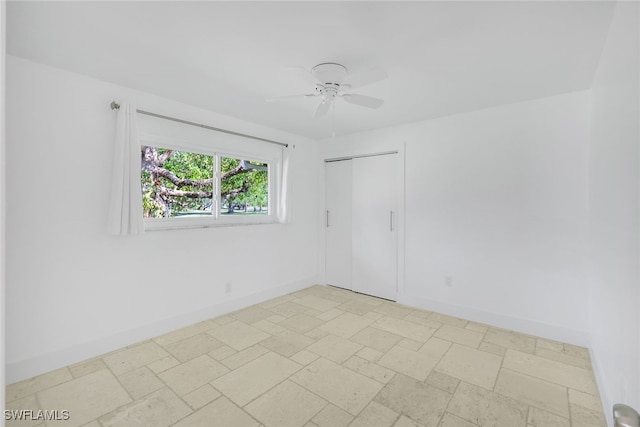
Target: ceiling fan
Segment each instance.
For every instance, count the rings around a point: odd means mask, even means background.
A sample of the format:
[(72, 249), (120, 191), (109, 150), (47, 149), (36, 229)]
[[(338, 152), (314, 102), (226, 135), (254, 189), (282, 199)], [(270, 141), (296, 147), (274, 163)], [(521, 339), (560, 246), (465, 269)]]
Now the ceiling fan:
[(374, 109), (378, 108), (383, 104), (384, 100), (360, 94), (346, 92), (384, 79), (388, 77), (384, 71), (377, 69), (372, 69), (366, 72), (350, 74), (345, 66), (335, 63), (322, 63), (312, 68), (310, 72), (301, 67), (290, 67), (299, 71), (302, 76), (315, 86), (313, 93), (270, 98), (266, 101), (273, 102), (298, 98), (319, 98), (320, 102), (312, 116), (316, 118), (326, 115), (336, 99), (340, 98), (349, 103)]

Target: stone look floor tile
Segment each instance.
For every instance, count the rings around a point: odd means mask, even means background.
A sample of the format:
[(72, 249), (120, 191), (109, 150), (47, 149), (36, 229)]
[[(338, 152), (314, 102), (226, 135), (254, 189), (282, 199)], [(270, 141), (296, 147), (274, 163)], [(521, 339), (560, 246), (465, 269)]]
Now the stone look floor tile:
[(323, 321), (328, 321), (333, 319), (346, 312), (338, 308), (333, 308), (335, 309), (332, 309), (315, 316), (317, 318)]
[(288, 330), (281, 333), (274, 335), (260, 343), (261, 346), (286, 357), (290, 357), (304, 349), (314, 342), (314, 339), (304, 335)]
[(218, 340), (238, 351), (242, 350), (258, 343), (270, 337), (271, 335), (251, 326), (239, 321), (233, 321), (210, 331), (208, 333)]
[(5, 399), (7, 403), (32, 394), (38, 391), (46, 389), (71, 380), (74, 379), (68, 368), (65, 367), (22, 381), (8, 385), (5, 389)]
[(506, 353), (504, 358), (503, 367), (570, 388), (594, 395), (598, 394), (593, 375), (591, 371), (533, 355), (509, 349)]
[(69, 410), (70, 419), (65, 422), (65, 426), (74, 427), (87, 423), (111, 411), (120, 406), (131, 402), (129, 395), (116, 379), (110, 371), (104, 369), (58, 385), (37, 393), (37, 397), (43, 409)]
[(131, 404), (120, 407), (112, 412), (99, 418), (100, 423), (104, 427), (121, 427), (146, 426), (163, 427), (171, 425), (191, 412), (188, 406), (173, 393), (172, 391), (165, 387), (148, 395), (143, 399), (137, 400)]
[(400, 346), (396, 346), (382, 356), (378, 363), (382, 366), (407, 375), (420, 381), (424, 381), (432, 370), (438, 364), (440, 357), (433, 357), (428, 354), (410, 350)]
[(328, 404), (325, 408), (320, 411), (313, 419), (313, 423), (319, 427), (347, 427), (353, 419), (352, 415), (332, 404)]
[(226, 345), (223, 345), (223, 346), (216, 349), (208, 353), (207, 354), (214, 359), (219, 361), (237, 353), (237, 350), (234, 349)]
[(445, 324), (433, 334), (436, 337), (456, 343), (475, 348), (477, 348), (481, 342), (484, 336), (484, 333), (482, 333)]
[(296, 374), (290, 379), (353, 415), (358, 415), (377, 393), (382, 389), (383, 385), (371, 379), (323, 358), (319, 358)]
[(570, 408), (572, 424), (575, 427), (606, 427), (607, 423), (602, 413), (590, 410), (579, 405), (570, 404)]
[(401, 415), (397, 421), (393, 426), (394, 427), (423, 427), (404, 415)]
[(322, 330), (344, 338), (349, 338), (368, 326), (373, 323), (373, 319), (369, 319), (347, 312), (325, 323), (318, 328)]
[(536, 348), (535, 355), (567, 364), (579, 367), (583, 369), (591, 370), (591, 365), (590, 361), (585, 359), (573, 356), (560, 352), (553, 351), (542, 348)]
[(311, 295), (307, 295), (296, 300), (297, 304), (313, 309), (317, 310), (320, 312), (324, 312), (334, 308), (342, 304), (340, 302), (332, 301), (324, 298)]
[(380, 427), (392, 427), (399, 416), (399, 414), (386, 407), (375, 402), (371, 402), (358, 416), (350, 425), (350, 427), (369, 427), (373, 426)]
[(325, 358), (340, 364), (348, 359), (364, 346), (343, 338), (330, 334), (309, 346), (305, 349)]
[(425, 317), (417, 316), (414, 311), (409, 315), (404, 318), (404, 320), (414, 323), (419, 324), (417, 325), (428, 327), (436, 330), (442, 327), (444, 324), (431, 319), (429, 317)]
[(208, 384), (207, 384), (183, 396), (182, 399), (190, 406), (194, 409), (198, 409), (216, 399), (221, 396), (221, 393)]
[(277, 384), (283, 381), (301, 368), (298, 364), (275, 353), (270, 352), (217, 379), (211, 383), (214, 387), (238, 405), (242, 407)]
[(398, 413), (404, 414), (416, 422), (428, 426), (436, 426), (443, 415), (451, 398), (451, 394), (414, 379), (398, 373), (383, 389), (375, 398), (374, 400)]
[(463, 382), (461, 382), (456, 391), (447, 409), (447, 411), (463, 419), (479, 426), (504, 427), (526, 427), (528, 407), (525, 404), (477, 386)]
[(501, 366), (502, 360), (499, 356), (484, 352), (454, 343), (449, 350), (440, 361), (437, 366), (437, 370), (444, 373), (459, 379), (482, 387), (489, 390), (493, 389), (497, 376)]
[(245, 364), (251, 361), (256, 359), (262, 355), (267, 353), (269, 350), (261, 345), (258, 344), (241, 351), (234, 354), (220, 361), (223, 364), (228, 368), (232, 370), (236, 369)]
[(465, 325), (465, 329), (471, 330), (477, 332), (484, 333), (482, 334), (486, 333), (489, 328), (488, 326), (483, 324), (472, 322), (468, 322), (466, 326)]
[(207, 353), (225, 345), (207, 333), (201, 333), (179, 341), (164, 346), (165, 349), (181, 362), (185, 362)]
[(555, 341), (548, 340), (540, 338), (536, 338), (536, 350), (541, 349), (543, 349), (561, 353), (564, 351), (564, 347), (563, 343)]
[(342, 365), (372, 379), (384, 384), (388, 383), (395, 374), (395, 372), (391, 370), (378, 365), (376, 363), (368, 361), (357, 356), (353, 356)]
[(373, 327), (407, 338), (422, 342), (426, 342), (431, 337), (435, 331), (435, 329), (430, 328), (419, 325), (402, 319), (398, 319), (390, 317), (384, 317), (377, 320), (373, 325)]
[(96, 358), (73, 365), (69, 366), (69, 370), (74, 378), (76, 378), (107, 368), (106, 364), (104, 362), (101, 358)]
[(531, 354), (535, 353), (536, 340), (532, 337), (517, 333), (494, 328), (490, 328), (486, 333), (483, 341), (489, 343)]
[(120, 375), (134, 370), (157, 360), (164, 358), (170, 354), (155, 342), (151, 341), (142, 344), (127, 348), (123, 350), (112, 353), (103, 358), (104, 362), (115, 375)]
[(384, 316), (392, 317), (400, 319), (404, 318), (413, 312), (413, 309), (409, 307), (394, 303), (386, 302), (386, 301), (374, 308), (373, 312), (374, 311), (383, 315)]
[(299, 314), (291, 317), (280, 322), (278, 326), (281, 326), (299, 333), (303, 334), (319, 326), (324, 323), (324, 321), (315, 317), (312, 317), (306, 314)]
[(251, 326), (269, 334), (275, 334), (283, 332), (287, 330), (287, 329), (266, 319), (251, 323)]
[(146, 366), (150, 369), (157, 374), (173, 367), (181, 363), (172, 356), (166, 356), (166, 357), (150, 363)]
[(578, 390), (569, 389), (569, 402), (583, 407), (590, 410), (598, 412), (602, 412), (602, 404), (600, 398), (595, 396), (577, 391)]
[(407, 338), (403, 338), (402, 340), (398, 342), (397, 346), (398, 346), (411, 350), (416, 351), (420, 349), (424, 344), (423, 342), (417, 341)]
[(457, 327), (463, 328), (467, 325), (468, 321), (451, 316), (437, 313), (430, 313), (429, 318), (431, 320)]
[(378, 361), (378, 360), (385, 354), (379, 351), (368, 347), (364, 347), (364, 348), (357, 352), (356, 355), (364, 359), (374, 362)]
[(180, 396), (184, 395), (229, 372), (229, 369), (206, 355), (203, 355), (163, 372), (158, 375), (160, 379), (166, 383), (170, 388)]
[(251, 324), (269, 318), (275, 314), (271, 311), (266, 309), (259, 306), (253, 306), (240, 310), (229, 315), (235, 319), (243, 322), (247, 324)]
[(449, 413), (446, 413), (440, 423), (438, 427), (477, 427), (476, 424), (473, 424), (463, 419)]
[(375, 349), (381, 352), (386, 352), (396, 345), (400, 341), (403, 339), (401, 336), (375, 328), (368, 327), (363, 329), (351, 337), (351, 340), (361, 344)]
[(425, 383), (433, 386), (453, 394), (457, 388), (460, 380), (445, 374), (434, 369), (429, 375), (425, 381)]
[(535, 407), (530, 407), (529, 411), (528, 420), (528, 424), (533, 427), (570, 427), (570, 421), (567, 419), (551, 413), (547, 412)]
[(440, 360), (448, 351), (452, 344), (451, 342), (434, 337), (431, 337), (418, 351), (421, 353), (426, 354), (435, 359)]
[(274, 313), (287, 318), (297, 314), (304, 313), (309, 308), (291, 301), (287, 301), (280, 304), (274, 306), (270, 308), (270, 311), (274, 312)]
[[(262, 427), (294, 425), (304, 427), (390, 426), (409, 427), (606, 427), (587, 348), (517, 333), (449, 316), (399, 305), (385, 300), (329, 286), (318, 285), (219, 317), (203, 321), (43, 375), (5, 387), (6, 409), (70, 409), (71, 423), (63, 422), (65, 426), (99, 427), (128, 426)], [(46, 427), (62, 423), (9, 421), (6, 426)]]
[(309, 364), (318, 358), (319, 356), (316, 354), (306, 350), (301, 350), (301, 351), (297, 353), (290, 357), (290, 359), (299, 364), (305, 366)]
[(357, 315), (363, 316), (369, 312), (373, 311), (376, 306), (371, 304), (367, 302), (361, 301), (352, 300), (344, 303), (337, 308), (340, 310), (347, 311)]
[(569, 408), (566, 388), (540, 379), (521, 374), (517, 372), (502, 368), (495, 386), (495, 392), (504, 395), (546, 411), (568, 418), (569, 416)]
[(563, 352), (568, 355), (571, 356), (582, 358), (586, 360), (590, 360), (589, 351), (585, 348), (565, 343), (563, 344), (564, 348)]
[(142, 367), (122, 375), (117, 378), (121, 385), (126, 389), (133, 399), (138, 399), (152, 392), (164, 387), (164, 385), (148, 367)]
[(302, 425), (308, 421), (327, 405), (327, 402), (296, 384), (290, 381), (286, 380), (245, 406), (245, 410), (267, 427), (297, 427)]
[(206, 332), (218, 326), (218, 324), (210, 319), (206, 321), (200, 322), (183, 328), (175, 330), (160, 336), (154, 338), (153, 341), (162, 346), (165, 346), (172, 343), (183, 340), (195, 335)]
[(479, 350), (494, 354), (503, 357), (506, 352), (507, 348), (496, 344), (484, 342), (482, 342), (479, 346), (478, 348)]
[(260, 424), (249, 415), (226, 398), (226, 397), (222, 396), (173, 425), (173, 427), (229, 427), (233, 426), (244, 427), (258, 427)]

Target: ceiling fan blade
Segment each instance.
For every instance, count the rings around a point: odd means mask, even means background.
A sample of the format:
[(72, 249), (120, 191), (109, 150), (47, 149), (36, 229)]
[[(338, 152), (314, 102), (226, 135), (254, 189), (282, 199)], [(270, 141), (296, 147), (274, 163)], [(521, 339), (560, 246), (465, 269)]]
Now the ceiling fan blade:
[(352, 89), (358, 88), (386, 79), (389, 75), (384, 71), (377, 68), (373, 68), (362, 72), (349, 75), (345, 78), (344, 84), (348, 85)]
[(345, 94), (341, 96), (345, 101), (353, 104), (366, 107), (375, 109), (380, 107), (384, 102), (384, 100), (368, 96), (356, 94)]
[(296, 95), (291, 95), (275, 97), (268, 98), (267, 97), (266, 102), (277, 102), (284, 101), (292, 99), (305, 99), (315, 97), (320, 95), (318, 94), (298, 94)]
[(326, 115), (330, 107), (332, 102), (331, 99), (324, 99), (318, 106), (314, 113), (313, 117), (316, 118), (322, 117), (322, 116)]

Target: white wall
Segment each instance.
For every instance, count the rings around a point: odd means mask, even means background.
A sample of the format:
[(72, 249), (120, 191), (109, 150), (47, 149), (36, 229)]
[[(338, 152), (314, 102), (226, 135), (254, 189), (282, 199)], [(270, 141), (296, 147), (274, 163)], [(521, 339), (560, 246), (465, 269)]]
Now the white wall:
[[(400, 302), (576, 344), (587, 344), (586, 325), (587, 282), (585, 278), (587, 190), (587, 158), (589, 119), (589, 90), (558, 96), (321, 141), (321, 157), (328, 158), (344, 153), (381, 151), (404, 142), (406, 162), (404, 287), (400, 287)], [(445, 287), (445, 276), (453, 276), (453, 287)]]
[[(0, 130), (0, 168), (0, 275), (0, 380), (0, 384), (5, 384), (5, 302), (5, 225), (6, 212), (5, 181), (5, 107), (5, 72), (6, 50), (6, 39), (4, 31), (0, 31)], [(6, 1), (0, 4), (0, 28), (6, 28)], [(5, 391), (3, 387), (0, 387), (0, 402), (5, 402)]]
[[(13, 57), (7, 57), (7, 223), (6, 350), (8, 383), (75, 362), (233, 309), (315, 283), (317, 271), (317, 174), (313, 166), (318, 156), (316, 142), (143, 93)], [(140, 237), (115, 237), (106, 232), (115, 114), (108, 106), (112, 100), (134, 99), (139, 108), (202, 123), (295, 144), (293, 223), (286, 225), (278, 224), (148, 232)], [(226, 282), (232, 283), (232, 294), (224, 294)]]
[(640, 298), (639, 255), (640, 222), (639, 127), (639, 48), (639, 4), (630, 2), (617, 5), (607, 42), (603, 52), (594, 84), (592, 106), (592, 125), (589, 164), (589, 212), (591, 255), (590, 259), (591, 287), (589, 307), (592, 355), (597, 371), (601, 394), (605, 403), (605, 413), (609, 416), (614, 403), (627, 403), (640, 410)]

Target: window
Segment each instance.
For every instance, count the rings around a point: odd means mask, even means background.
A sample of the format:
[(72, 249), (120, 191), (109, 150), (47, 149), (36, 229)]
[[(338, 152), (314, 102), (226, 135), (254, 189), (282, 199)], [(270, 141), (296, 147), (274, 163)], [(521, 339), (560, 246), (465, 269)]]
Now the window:
[(149, 229), (204, 226), (215, 225), (271, 222), (275, 221), (271, 208), (274, 198), (271, 194), (272, 182), (271, 166), (273, 162), (263, 159), (248, 159), (244, 156), (218, 153), (202, 153), (156, 146), (149, 144), (141, 146), (141, 175), (143, 210), (145, 221), (145, 228)]

